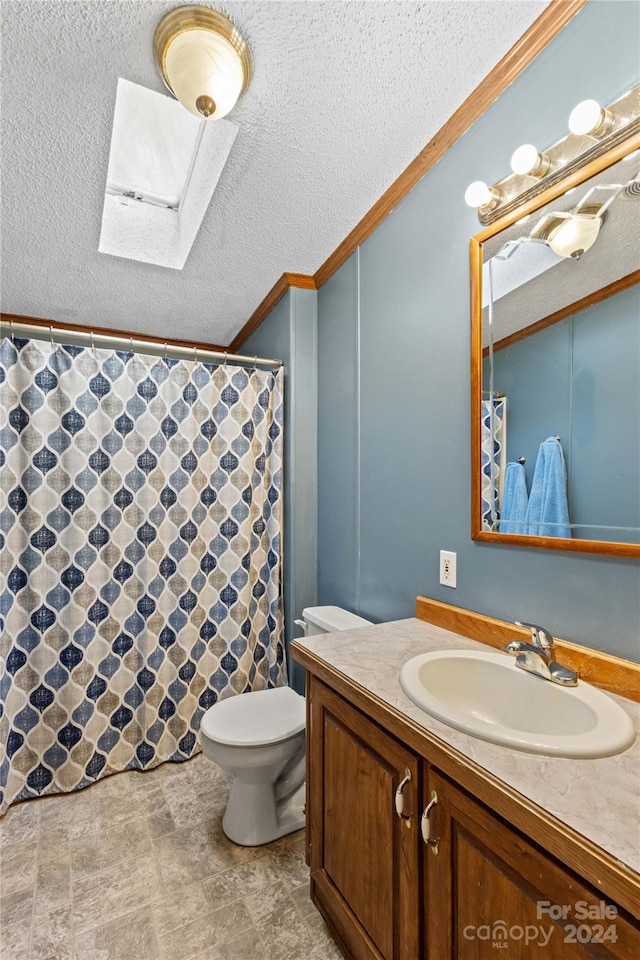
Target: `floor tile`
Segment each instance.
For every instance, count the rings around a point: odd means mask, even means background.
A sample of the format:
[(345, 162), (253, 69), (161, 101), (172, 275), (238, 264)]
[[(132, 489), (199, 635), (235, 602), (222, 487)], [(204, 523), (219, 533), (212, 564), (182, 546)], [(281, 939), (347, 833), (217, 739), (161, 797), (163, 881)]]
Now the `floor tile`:
[(133, 820), (109, 829), (97, 828), (93, 837), (76, 840), (71, 845), (71, 860), (74, 879), (101, 871), (124, 860), (132, 859), (151, 852), (151, 842), (145, 820)]
[(175, 832), (177, 828), (170, 814), (168, 807), (165, 802), (162, 808), (145, 818), (146, 825), (149, 836), (153, 839)]
[(16, 922), (31, 923), (31, 919), (33, 911), (33, 902), (34, 886), (29, 886), (0, 899), (0, 923), (2, 926)]
[(86, 879), (74, 877), (72, 885), (73, 905), (73, 920), (76, 932), (81, 932), (139, 908), (161, 898), (164, 892), (160, 884), (154, 860), (150, 854), (133, 860), (124, 861)]
[(257, 930), (253, 929), (217, 947), (213, 947), (198, 955), (194, 960), (267, 960), (267, 955), (264, 950), (260, 935)]
[(98, 796), (95, 801), (95, 815), (97, 828), (107, 831), (135, 819), (146, 818), (157, 814), (167, 808), (162, 789), (161, 783), (157, 782), (146, 787), (140, 786), (134, 789), (130, 786), (111, 794), (105, 793)]
[(144, 907), (124, 915), (119, 919), (104, 923), (75, 936), (75, 957), (79, 960), (158, 960), (160, 953), (150, 908)]
[(296, 841), (288, 843), (279, 848), (275, 847), (269, 852), (268, 857), (274, 868), (278, 872), (279, 876), (287, 885), (290, 889), (294, 889), (309, 881), (309, 869), (305, 861), (305, 844), (304, 835)]
[(4, 898), (17, 891), (35, 885), (37, 870), (37, 844), (35, 840), (24, 843), (19, 842), (6, 847), (2, 852), (2, 870), (0, 874), (0, 896)]
[(2, 932), (2, 960), (25, 960), (29, 955), (29, 950), (31, 927), (22, 923), (14, 923), (12, 924), (3, 925)]
[(73, 944), (71, 920), (71, 908), (69, 903), (36, 917), (34, 921), (30, 954), (31, 960), (73, 960)]
[(0, 850), (16, 843), (26, 843), (37, 839), (39, 826), (40, 814), (37, 804), (32, 801), (27, 801), (14, 804), (0, 820)]
[(212, 911), (216, 905), (211, 903), (206, 896), (201, 883), (197, 882), (188, 886), (175, 888), (170, 895), (152, 905), (152, 912), (155, 925), (158, 936), (162, 936), (203, 916)]
[(0, 823), (2, 862), (0, 917), (2, 924), (2, 960), (340, 960), (340, 954), (309, 895), (309, 872), (304, 861), (305, 843), (302, 831), (261, 847), (240, 847), (227, 840), (222, 829), (222, 817), (228, 796), (227, 779), (217, 766), (200, 755), (182, 764), (165, 764), (151, 772), (129, 771), (103, 779), (85, 790), (14, 805)]
[(153, 840), (153, 848), (158, 861), (161, 877), (163, 884), (185, 886), (221, 872), (235, 865), (264, 855), (261, 848), (249, 847), (239, 847), (231, 843), (223, 834), (220, 821), (209, 821), (181, 829)]
[(300, 886), (289, 891), (291, 897), (296, 906), (303, 917), (307, 917), (316, 912), (316, 908), (311, 899), (310, 890), (310, 884), (307, 878), (307, 882)]
[(61, 826), (56, 824), (55, 828), (49, 828), (46, 824), (41, 826), (38, 836), (38, 856), (40, 860), (46, 859), (53, 860), (70, 855), (70, 840), (72, 836), (75, 842), (90, 841), (94, 834), (93, 825), (82, 836), (78, 836), (75, 828), (77, 824), (73, 826)]
[(91, 786), (80, 791), (43, 798), (34, 802), (40, 809), (40, 825), (39, 840), (44, 846), (52, 842), (57, 843), (70, 842), (79, 838), (89, 836), (94, 832), (95, 814), (93, 799), (91, 792), (95, 787)]
[(305, 917), (305, 921), (311, 933), (313, 941), (316, 944), (315, 949), (324, 960), (329, 960), (334, 957), (341, 958), (342, 954), (338, 949), (321, 914), (314, 906), (313, 912)]
[(272, 886), (281, 879), (275, 858), (267, 857), (262, 857), (226, 870), (202, 881), (202, 887), (211, 909), (251, 896), (268, 886)]
[(161, 953), (165, 960), (188, 960), (209, 949), (236, 938), (253, 926), (246, 908), (243, 903), (237, 902), (213, 912), (173, 931), (160, 938)]
[(49, 912), (55, 908), (66, 905), (70, 902), (71, 888), (71, 862), (70, 857), (64, 857), (52, 860), (43, 859), (39, 857), (38, 862), (37, 875), (34, 898), (34, 916)]
[(185, 775), (178, 777), (166, 778), (162, 784), (162, 792), (172, 819), (178, 829), (212, 818), (206, 816), (204, 804), (200, 800), (192, 784)]
[(311, 930), (305, 919), (300, 914), (289, 894), (284, 883), (280, 882), (274, 885), (266, 888), (252, 897), (246, 898), (244, 902), (261, 937), (264, 948), (270, 960), (300, 960), (310, 953), (317, 945)]

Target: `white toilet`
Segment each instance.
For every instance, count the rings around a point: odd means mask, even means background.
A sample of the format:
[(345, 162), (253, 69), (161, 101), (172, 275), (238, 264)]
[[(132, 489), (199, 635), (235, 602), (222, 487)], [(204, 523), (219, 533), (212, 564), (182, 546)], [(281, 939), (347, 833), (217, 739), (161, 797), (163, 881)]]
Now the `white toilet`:
[[(243, 694), (222, 700), (206, 711), (201, 720), (201, 739), (203, 753), (226, 773), (230, 781), (230, 794), (222, 825), (227, 838), (240, 845), (255, 846), (269, 842), (304, 827), (305, 775), (305, 700), (288, 686)], [(305, 608), (302, 621), (295, 621), (309, 635), (332, 632), (370, 625), (368, 621), (337, 607), (327, 606)]]

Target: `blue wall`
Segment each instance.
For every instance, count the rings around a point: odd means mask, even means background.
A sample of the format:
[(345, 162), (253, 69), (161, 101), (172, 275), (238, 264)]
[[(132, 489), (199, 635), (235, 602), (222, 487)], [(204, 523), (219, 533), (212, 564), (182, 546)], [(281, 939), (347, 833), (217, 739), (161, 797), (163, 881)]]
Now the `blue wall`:
[[(512, 151), (521, 143), (532, 142), (543, 148), (567, 134), (568, 115), (577, 102), (591, 96), (606, 104), (637, 83), (640, 58), (640, 7), (635, 1), (612, 3), (592, 0), (427, 175), (318, 293), (318, 603), (337, 604), (376, 621), (413, 616), (418, 593), (502, 618), (540, 621), (557, 635), (640, 661), (640, 570), (635, 561), (470, 541), (469, 306), (468, 241), (480, 228), (475, 214), (463, 203), (466, 184), (480, 178), (493, 183), (506, 173)], [(455, 550), (458, 555), (458, 589), (438, 585), (439, 549)], [(278, 353), (264, 333), (261, 350)], [(254, 337), (271, 328), (270, 316)], [(303, 534), (309, 531), (309, 520), (301, 519)]]
[[(305, 606), (317, 603), (317, 451), (316, 436), (317, 414), (317, 303), (315, 291), (291, 289), (279, 302), (260, 326), (242, 346), (243, 353), (281, 359), (285, 366), (285, 423), (284, 484), (285, 506), (283, 529), (285, 635), (287, 654), (291, 638), (302, 633), (293, 625)], [(301, 693), (304, 689), (304, 670), (288, 657), (290, 684)]]
[(570, 517), (577, 537), (640, 543), (640, 381), (638, 363), (640, 356), (640, 289), (638, 285), (494, 353), (494, 377), (496, 388), (507, 395), (507, 460), (526, 456), (525, 469), (530, 490), (539, 444), (550, 435), (560, 435), (567, 464)]
[[(606, 104), (638, 82), (640, 7), (635, 3), (592, 0), (429, 173), (318, 293), (319, 420), (318, 425), (319, 499), (319, 603), (337, 603), (376, 621), (412, 616), (418, 593), (502, 618), (540, 621), (557, 635), (640, 661), (640, 572), (635, 560), (471, 542), (470, 538), (469, 317), (468, 240), (479, 229), (476, 215), (463, 202), (466, 184), (479, 178), (491, 183), (505, 174), (513, 148), (526, 141), (545, 147), (566, 134), (569, 113), (577, 102), (591, 96)], [(455, 550), (458, 555), (458, 589), (438, 585), (439, 549)]]

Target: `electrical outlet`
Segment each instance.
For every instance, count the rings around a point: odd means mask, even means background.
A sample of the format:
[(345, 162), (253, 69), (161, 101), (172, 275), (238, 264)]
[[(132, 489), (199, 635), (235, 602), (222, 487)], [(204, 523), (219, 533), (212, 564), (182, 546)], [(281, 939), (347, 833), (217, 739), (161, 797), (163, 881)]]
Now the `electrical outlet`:
[(453, 588), (457, 587), (457, 555), (455, 552), (440, 550), (440, 584)]

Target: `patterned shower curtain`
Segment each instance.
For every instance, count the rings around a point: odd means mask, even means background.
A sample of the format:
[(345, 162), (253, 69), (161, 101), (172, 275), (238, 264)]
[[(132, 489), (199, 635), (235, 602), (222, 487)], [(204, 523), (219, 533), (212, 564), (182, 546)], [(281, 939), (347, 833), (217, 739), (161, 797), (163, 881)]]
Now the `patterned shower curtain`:
[(73, 790), (127, 768), (149, 769), (166, 760), (184, 760), (197, 751), (201, 714), (221, 697), (286, 683), (281, 604), (282, 373), (66, 346), (15, 338), (0, 341), (0, 650), (3, 660), (0, 681), (0, 814), (16, 799)]
[(498, 528), (503, 481), (506, 463), (506, 397), (497, 398), (493, 397), (493, 413), (490, 400), (482, 400), (481, 411), (481, 448), (482, 464), (481, 468), (482, 530), (495, 532)]

